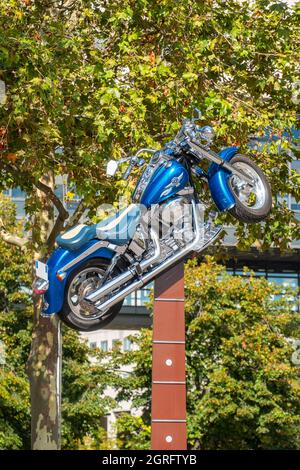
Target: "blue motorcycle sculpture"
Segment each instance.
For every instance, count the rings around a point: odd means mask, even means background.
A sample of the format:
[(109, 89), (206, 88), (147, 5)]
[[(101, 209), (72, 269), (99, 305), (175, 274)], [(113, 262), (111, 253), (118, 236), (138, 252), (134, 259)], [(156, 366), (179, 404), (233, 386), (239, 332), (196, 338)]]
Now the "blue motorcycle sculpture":
[[(199, 127), (196, 123), (196, 119), (185, 119), (177, 136), (160, 150), (141, 149), (132, 156), (118, 161), (110, 160), (107, 166), (107, 176), (114, 176), (120, 164), (129, 161), (128, 167), (122, 178), (127, 179), (134, 166), (141, 167), (146, 163), (139, 155), (151, 152), (151, 158), (140, 178), (132, 195), (132, 204), (105, 220), (93, 225), (80, 224), (59, 236), (56, 241), (58, 246), (45, 264), (37, 260), (34, 292), (43, 296), (43, 315), (59, 314), (60, 318), (70, 327), (82, 331), (92, 331), (106, 326), (118, 313), (126, 296), (150, 282), (160, 273), (193, 253), (202, 251), (218, 237), (223, 227), (215, 225), (210, 217), (205, 220), (205, 212), (196, 194), (195, 179), (207, 180), (212, 199), (220, 212), (228, 211), (238, 220), (248, 223), (256, 223), (265, 219), (271, 210), (272, 198), (270, 186), (261, 169), (247, 157), (238, 153), (238, 147), (225, 148), (217, 154), (210, 147), (215, 133), (210, 126)], [(205, 160), (210, 163), (206, 172), (199, 165)]]

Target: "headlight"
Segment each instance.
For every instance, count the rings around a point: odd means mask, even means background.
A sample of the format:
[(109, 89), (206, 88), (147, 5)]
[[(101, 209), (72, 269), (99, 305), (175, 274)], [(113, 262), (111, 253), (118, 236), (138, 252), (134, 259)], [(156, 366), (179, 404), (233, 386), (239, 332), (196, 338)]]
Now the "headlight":
[(114, 176), (118, 168), (118, 162), (114, 160), (110, 160), (109, 162), (108, 160), (106, 171), (106, 175), (112, 177)]

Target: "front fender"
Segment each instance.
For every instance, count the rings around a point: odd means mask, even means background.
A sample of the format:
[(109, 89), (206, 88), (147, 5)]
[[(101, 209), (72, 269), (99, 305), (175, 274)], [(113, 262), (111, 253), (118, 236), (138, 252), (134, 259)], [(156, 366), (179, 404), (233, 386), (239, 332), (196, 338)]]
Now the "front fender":
[[(235, 200), (233, 195), (230, 189), (228, 180), (231, 173), (216, 163), (212, 163), (209, 168), (208, 173), (208, 181), (211, 195), (218, 209), (222, 212), (227, 210), (231, 208), (235, 205)], [(219, 154), (220, 157), (228, 162), (238, 151), (240, 147), (229, 147), (222, 150)]]
[(90, 247), (99, 242), (99, 240), (93, 239), (78, 250), (69, 251), (60, 247), (55, 250), (49, 258), (47, 262), (48, 270), (49, 287), (47, 291), (44, 295), (44, 300), (43, 315), (49, 315), (57, 313), (61, 310), (63, 304), (65, 287), (70, 273), (79, 266), (82, 262), (92, 258), (105, 258), (110, 260), (115, 254), (113, 250), (103, 247), (100, 248), (89, 255), (66, 271), (66, 276), (61, 282), (56, 276), (57, 272), (65, 265), (74, 259)]

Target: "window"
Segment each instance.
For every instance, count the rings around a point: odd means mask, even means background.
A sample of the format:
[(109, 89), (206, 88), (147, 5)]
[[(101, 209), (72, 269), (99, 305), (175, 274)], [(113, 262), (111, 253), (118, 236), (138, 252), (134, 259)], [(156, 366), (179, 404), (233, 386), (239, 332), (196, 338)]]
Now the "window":
[(108, 429), (108, 416), (104, 416), (100, 417), (100, 425), (107, 433)]
[(97, 345), (97, 343), (95, 342), (90, 342), (89, 346), (90, 346), (91, 349), (96, 349)]
[[(76, 192), (76, 188), (72, 184), (68, 184), (68, 179), (66, 175), (57, 175), (55, 181), (55, 193), (64, 204), (67, 210), (72, 214), (76, 209), (80, 201), (80, 199)], [(3, 192), (6, 196), (10, 197), (17, 207), (17, 218), (21, 219), (25, 217), (25, 205), (26, 193), (18, 187), (10, 189), (3, 190)], [(67, 198), (66, 196), (69, 191), (74, 193), (72, 200)], [(57, 216), (57, 211), (55, 207), (55, 213)]]
[(74, 200), (66, 202), (65, 205), (68, 212), (72, 215), (75, 211), (79, 204), (80, 200), (78, 199), (74, 199)]
[(19, 200), (13, 199), (13, 201), (16, 206), (16, 218), (18, 219), (22, 219), (24, 218), (26, 214), (25, 213), (25, 199), (23, 200)]
[(291, 168), (295, 170), (300, 174), (300, 160), (293, 160), (291, 163)]
[(25, 200), (26, 194), (21, 189), (17, 187), (18, 188), (8, 189), (3, 191), (3, 192), (6, 196), (10, 197), (16, 206), (16, 215), (17, 219), (23, 219), (25, 216)]
[(64, 188), (63, 184), (57, 184), (55, 188), (55, 193), (57, 197), (59, 197), (60, 200), (63, 201), (64, 195)]
[(26, 194), (21, 189), (17, 187), (17, 188), (12, 189), (12, 198), (18, 198), (25, 199)]
[(104, 340), (100, 342), (100, 349), (105, 352), (109, 351), (108, 350), (108, 341), (106, 340)]
[(132, 343), (128, 337), (126, 337), (125, 339), (124, 337), (123, 344), (124, 351), (130, 351), (132, 346)]
[[(258, 268), (253, 265), (254, 277), (264, 276), (270, 282), (276, 284), (282, 288), (282, 294), (284, 294), (287, 288), (292, 288), (297, 289), (300, 285), (300, 281), (299, 274), (296, 270), (290, 269), (283, 269), (280, 271), (278, 271), (278, 267), (274, 267), (266, 264), (265, 268)], [(226, 270), (229, 274), (243, 276), (247, 278), (248, 274), (243, 272), (244, 271), (237, 266)], [(292, 310), (297, 311), (299, 308), (298, 295), (295, 296), (291, 296)], [(281, 296), (276, 296), (277, 299)]]
[(151, 290), (153, 286), (153, 283), (150, 283), (144, 288), (136, 291), (131, 294), (125, 298), (124, 303), (125, 306), (134, 306), (132, 307), (144, 306), (149, 302)]

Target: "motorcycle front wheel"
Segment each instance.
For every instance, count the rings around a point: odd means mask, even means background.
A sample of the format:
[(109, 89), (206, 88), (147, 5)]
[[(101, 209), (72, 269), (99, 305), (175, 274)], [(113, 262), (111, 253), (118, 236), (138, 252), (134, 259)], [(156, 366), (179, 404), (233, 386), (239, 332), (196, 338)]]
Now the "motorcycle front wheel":
[(257, 223), (266, 219), (272, 208), (272, 195), (270, 186), (266, 177), (260, 168), (246, 156), (237, 154), (230, 160), (230, 164), (246, 175), (251, 177), (254, 181), (254, 185), (251, 186), (241, 179), (236, 175), (231, 175), (229, 178), (229, 186), (235, 200), (235, 206), (228, 210), (235, 218), (243, 222), (250, 223)]
[(100, 329), (108, 325), (115, 317), (119, 312), (122, 306), (123, 300), (104, 313), (99, 312), (95, 307), (84, 300), (85, 296), (101, 286), (101, 281), (110, 261), (103, 259), (90, 259), (83, 263), (71, 273), (67, 281), (64, 297), (63, 307), (59, 314), (60, 319), (68, 326), (75, 330), (88, 332)]

